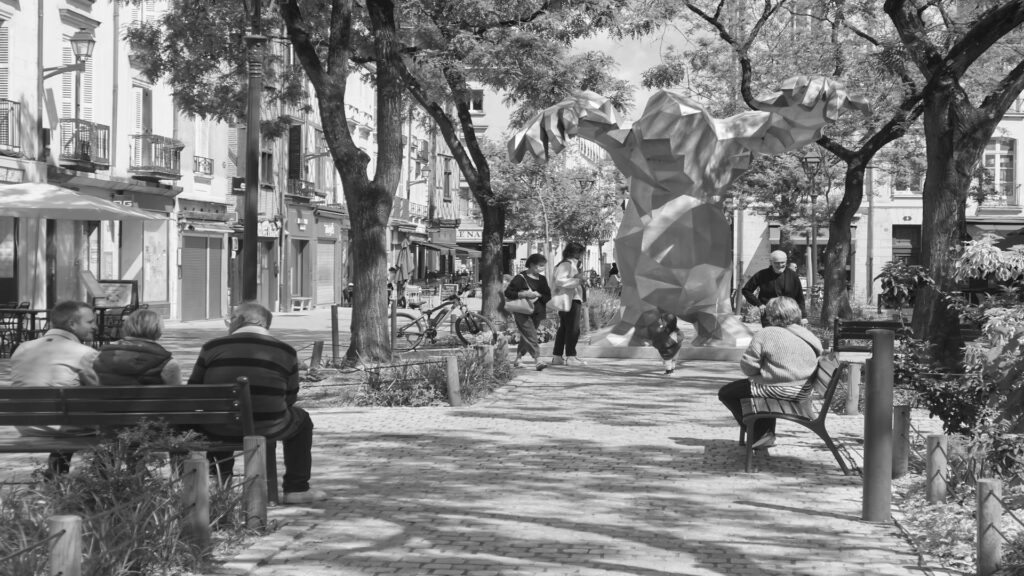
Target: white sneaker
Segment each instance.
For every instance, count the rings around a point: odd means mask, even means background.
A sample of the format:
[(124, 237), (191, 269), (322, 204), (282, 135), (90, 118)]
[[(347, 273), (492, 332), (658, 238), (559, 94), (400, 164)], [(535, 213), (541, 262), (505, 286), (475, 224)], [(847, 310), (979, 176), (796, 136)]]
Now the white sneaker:
[(327, 499), (327, 494), (321, 490), (311, 489), (303, 492), (285, 492), (282, 499), (282, 504), (301, 504), (310, 503)]
[(555, 366), (561, 365), (565, 365), (566, 363), (564, 358), (560, 356), (553, 356), (550, 365)]
[(587, 364), (585, 361), (575, 356), (570, 356), (565, 358), (565, 364), (571, 366), (586, 366)]

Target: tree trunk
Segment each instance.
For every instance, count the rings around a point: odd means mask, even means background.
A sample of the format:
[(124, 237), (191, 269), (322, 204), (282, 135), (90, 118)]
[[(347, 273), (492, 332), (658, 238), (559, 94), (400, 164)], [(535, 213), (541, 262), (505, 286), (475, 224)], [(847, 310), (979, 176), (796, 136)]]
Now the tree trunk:
[(972, 174), (991, 132), (982, 130), (968, 133), (964, 128), (974, 123), (967, 117), (975, 112), (968, 102), (955, 95), (952, 89), (934, 91), (926, 97), (923, 117), (928, 159), (923, 198), (922, 255), (923, 266), (935, 282), (934, 287), (924, 287), (915, 294), (913, 326), (916, 337), (928, 340), (936, 346), (937, 358), (944, 358), (951, 367), (957, 365), (962, 355), (958, 313), (947, 305), (943, 295), (958, 292), (952, 273), (957, 252), (953, 248), (960, 247), (966, 238), (965, 207)]
[(348, 193), (350, 187), (345, 183), (347, 204), (350, 216), (353, 248), (351, 252), (354, 288), (352, 310), (351, 341), (345, 355), (346, 364), (364, 361), (376, 362), (388, 360), (391, 356), (390, 315), (386, 293), (387, 271), (386, 226), (392, 203), (392, 191), (367, 183), (364, 189)]
[(502, 285), (503, 266), (502, 255), (503, 238), (505, 227), (505, 214), (503, 208), (489, 203), (481, 199), (490, 195), (489, 189), (484, 193), (474, 194), (480, 206), (483, 220), (481, 266), (482, 312), (486, 317), (495, 318), (497, 314), (497, 306), (500, 301), (499, 293)]
[(847, 263), (850, 258), (851, 237), (850, 227), (863, 199), (864, 187), (864, 178), (867, 161), (864, 154), (848, 159), (844, 180), (844, 193), (841, 201), (829, 221), (829, 238), (825, 251), (825, 264), (823, 301), (819, 323), (822, 327), (829, 327), (836, 317), (849, 318), (852, 314), (847, 283)]

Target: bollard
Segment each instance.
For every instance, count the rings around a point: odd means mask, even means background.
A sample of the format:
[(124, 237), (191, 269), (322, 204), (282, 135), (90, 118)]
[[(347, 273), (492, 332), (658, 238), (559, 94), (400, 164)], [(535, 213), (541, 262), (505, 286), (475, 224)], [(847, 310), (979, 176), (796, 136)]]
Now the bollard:
[(453, 406), (463, 406), (460, 388), (458, 364), (458, 359), (454, 356), (447, 356), (446, 363), (447, 387), (450, 405)]
[(397, 344), (398, 333), (397, 314), (397, 294), (395, 299), (391, 300), (389, 308), (390, 310), (390, 335), (391, 349), (393, 354)]
[(340, 346), (339, 331), (338, 310), (339, 306), (336, 304), (331, 304), (331, 323), (332, 345), (332, 366), (337, 366), (340, 361)]
[(899, 478), (907, 474), (909, 466), (910, 440), (910, 429), (911, 407), (908, 405), (895, 406), (894, 413), (893, 430), (892, 475), (893, 480)]
[(847, 396), (844, 411), (845, 415), (855, 415), (859, 414), (859, 408), (862, 368), (862, 363), (858, 362), (851, 362), (849, 365), (849, 370), (847, 374)]
[(1001, 483), (991, 478), (977, 481), (977, 576), (990, 576), (997, 573), (1002, 565), (1002, 553), (1001, 549), (1002, 541), (1001, 523), (1002, 505), (1000, 501), (1001, 495)]
[(47, 518), (47, 523), (49, 535), (53, 536), (63, 531), (62, 535), (51, 541), (49, 547), (49, 576), (81, 576), (82, 572), (82, 520), (79, 516), (69, 515), (60, 515)]
[(864, 441), (864, 473), (862, 519), (871, 522), (888, 522), (891, 518), (892, 447), (894, 348), (894, 332), (890, 330), (873, 329), (868, 331), (872, 338), (872, 356), (868, 373), (868, 385), (865, 398)]
[(183, 522), (182, 531), (186, 539), (199, 549), (205, 552), (210, 549), (211, 535), (209, 505), (209, 465), (204, 455), (197, 453), (192, 453), (184, 462), (182, 479), (184, 504), (186, 512)]
[(316, 340), (313, 344), (313, 350), (309, 368), (311, 370), (315, 370), (321, 367), (324, 344), (324, 340)]
[(268, 503), (266, 465), (266, 439), (262, 436), (244, 436), (243, 441), (244, 465), (244, 477), (243, 500), (247, 526), (254, 529), (263, 530), (267, 525), (267, 509)]
[(490, 344), (477, 344), (474, 347), (478, 356), (482, 361), (484, 371), (486, 376), (489, 378), (493, 377), (494, 371), (494, 361), (495, 355), (494, 346)]
[(948, 451), (948, 438), (943, 435), (929, 435), (926, 439), (927, 460), (926, 465), (926, 498), (930, 504), (944, 503), (947, 497), (948, 465), (947, 457)]

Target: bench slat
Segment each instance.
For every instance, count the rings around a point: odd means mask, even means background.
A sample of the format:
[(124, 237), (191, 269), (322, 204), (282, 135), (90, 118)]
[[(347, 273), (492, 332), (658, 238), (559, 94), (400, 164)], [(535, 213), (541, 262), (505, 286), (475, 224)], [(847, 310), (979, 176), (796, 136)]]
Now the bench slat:
[[(220, 398), (235, 396), (231, 391), (235, 385), (197, 385), (193, 384), (185, 386), (110, 386), (61, 388), (64, 397), (70, 400), (79, 398), (100, 399), (142, 399), (173, 398), (187, 399)], [(4, 398), (4, 392), (0, 389), (0, 398)], [(19, 390), (19, 388), (12, 388), (9, 390)]]
[[(92, 436), (88, 437), (66, 438), (32, 437), (22, 437), (0, 440), (0, 453), (43, 453), (57, 451), (75, 452), (94, 448), (109, 438), (102, 436)], [(175, 451), (184, 450), (208, 450), (239, 451), (243, 449), (242, 444), (231, 442), (204, 442), (193, 444), (186, 444), (175, 447)]]
[[(170, 413), (193, 412), (199, 411), (224, 413), (237, 412), (238, 408), (238, 400), (234, 398), (214, 398), (204, 399), (182, 398), (167, 398), (165, 399), (69, 399), (66, 409), (70, 413), (98, 414), (103, 413), (133, 413), (146, 412), (158, 414), (163, 413)], [(0, 412), (13, 412), (19, 410), (10, 408), (6, 405), (0, 405)], [(52, 411), (57, 411), (61, 409), (59, 404)]]
[(163, 421), (173, 425), (199, 425), (220, 424), (228, 422), (238, 423), (241, 417), (235, 412), (170, 412), (159, 414), (150, 412), (88, 413), (72, 413), (68, 414), (56, 412), (16, 413), (7, 413), (0, 411), (0, 426), (66, 425), (75, 426), (125, 426), (138, 424), (142, 421)]
[(0, 400), (0, 412), (57, 412), (61, 410), (61, 402), (57, 399), (35, 399), (26, 398), (22, 399)]

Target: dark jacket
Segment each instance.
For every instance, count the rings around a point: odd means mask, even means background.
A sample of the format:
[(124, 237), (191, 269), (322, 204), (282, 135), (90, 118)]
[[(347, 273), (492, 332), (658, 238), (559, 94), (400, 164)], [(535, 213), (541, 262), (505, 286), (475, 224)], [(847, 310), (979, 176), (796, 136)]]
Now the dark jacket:
[(162, 371), (173, 355), (157, 343), (149, 340), (131, 338), (104, 345), (100, 350), (93, 365), (102, 386), (163, 385)]
[(546, 304), (551, 298), (551, 291), (546, 278), (542, 275), (536, 280), (528, 277), (524, 274), (518, 274), (511, 280), (504, 293), (505, 298), (509, 301), (517, 299), (520, 291), (532, 290), (541, 293), (540, 297), (534, 302), (534, 314), (545, 313), (546, 309)]
[(803, 290), (799, 277), (796, 272), (787, 268), (781, 274), (777, 274), (769, 267), (758, 272), (748, 280), (742, 289), (742, 293), (747, 302), (754, 306), (766, 305), (771, 299), (780, 296), (786, 296), (795, 300), (800, 308), (802, 317), (806, 317), (806, 313)]

